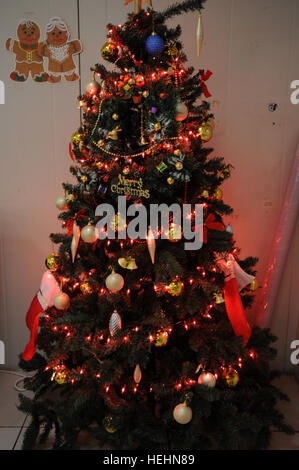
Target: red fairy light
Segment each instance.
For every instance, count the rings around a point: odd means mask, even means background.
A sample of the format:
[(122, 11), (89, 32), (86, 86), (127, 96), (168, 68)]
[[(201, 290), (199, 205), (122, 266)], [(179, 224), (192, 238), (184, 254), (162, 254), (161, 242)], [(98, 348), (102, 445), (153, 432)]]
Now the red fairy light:
[(107, 386), (105, 388), (106, 393), (108, 393), (110, 388), (111, 387)]
[(73, 379), (71, 379), (71, 384), (73, 385), (75, 380)]
[(189, 282), (191, 286), (192, 285), (194, 281), (195, 280), (191, 278), (190, 280), (189, 278)]
[(100, 378), (101, 376), (101, 374), (99, 372), (97, 375), (96, 373), (96, 378)]
[(178, 391), (182, 388), (182, 384), (180, 383), (179, 383), (175, 385), (176, 390), (178, 390)]
[(86, 341), (89, 341), (87, 342), (91, 341), (91, 335), (87, 336), (86, 339), (85, 337)]
[(185, 322), (184, 327), (187, 331), (189, 328), (189, 327)]
[(121, 390), (121, 393), (124, 394), (126, 389), (124, 385)]
[(106, 343), (110, 343), (111, 340), (110, 337), (108, 337)]
[(123, 339), (124, 342), (127, 342), (129, 338), (127, 337), (129, 336), (125, 336)]
[(149, 337), (149, 341), (152, 342), (154, 341), (154, 339), (153, 335), (150, 335)]
[(58, 329), (57, 325), (56, 327), (55, 325), (52, 330), (55, 331), (59, 330)]
[(134, 329), (135, 332), (138, 332), (139, 330), (138, 326), (137, 328), (136, 326)]
[(45, 371), (47, 371), (51, 368), (48, 366), (46, 366), (44, 370)]
[(79, 372), (81, 376), (82, 375), (83, 375), (84, 372), (82, 368)]
[(207, 276), (206, 275), (206, 273), (204, 269), (201, 274), (202, 274), (203, 277)]
[(252, 350), (249, 354), (249, 355), (253, 360), (256, 356), (256, 353), (253, 351)]
[(127, 295), (131, 294), (130, 293), (130, 289), (127, 289)]
[(195, 320), (192, 322), (193, 326), (196, 326), (197, 324), (197, 322)]
[(136, 393), (137, 392), (137, 388), (136, 385), (133, 389), (133, 392)]
[(151, 386), (149, 390), (151, 393), (153, 389), (152, 388)]

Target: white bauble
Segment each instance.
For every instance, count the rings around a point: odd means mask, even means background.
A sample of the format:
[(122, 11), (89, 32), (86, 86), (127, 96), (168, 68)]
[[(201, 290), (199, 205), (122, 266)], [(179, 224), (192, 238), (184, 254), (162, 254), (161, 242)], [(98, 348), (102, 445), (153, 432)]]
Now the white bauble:
[(93, 243), (97, 240), (98, 236), (98, 231), (95, 226), (94, 226), (90, 224), (90, 225), (85, 226), (81, 231), (81, 238), (87, 243)]
[(176, 120), (179, 121), (184, 121), (188, 116), (188, 109), (185, 103), (179, 100), (176, 106)]
[(174, 419), (180, 424), (188, 424), (192, 419), (192, 409), (184, 403), (182, 403), (177, 405), (174, 409), (173, 414)]
[(214, 388), (216, 384), (216, 380), (215, 376), (211, 373), (207, 372), (203, 372), (198, 378), (198, 384), (201, 384), (211, 388)]
[(65, 310), (69, 307), (70, 303), (70, 299), (68, 295), (66, 293), (62, 292), (61, 292), (55, 296), (54, 299), (54, 305), (57, 309), (61, 310)]
[(113, 293), (114, 293), (122, 289), (124, 284), (124, 280), (122, 276), (120, 274), (116, 273), (113, 271), (106, 279), (105, 284), (106, 282), (106, 287)]
[(57, 198), (55, 203), (57, 208), (60, 210), (66, 210), (68, 207), (66, 199), (64, 196), (61, 196)]

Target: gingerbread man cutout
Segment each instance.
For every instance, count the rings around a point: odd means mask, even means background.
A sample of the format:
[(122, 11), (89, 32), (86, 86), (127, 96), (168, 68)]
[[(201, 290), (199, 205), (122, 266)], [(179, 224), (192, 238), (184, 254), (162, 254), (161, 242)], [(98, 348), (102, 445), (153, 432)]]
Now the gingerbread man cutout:
[(26, 81), (30, 73), (33, 80), (37, 82), (46, 82), (49, 76), (44, 71), (42, 50), (43, 46), (43, 42), (38, 42), (40, 37), (40, 29), (37, 23), (36, 23), (31, 20), (22, 20), (19, 24), (17, 30), (18, 42), (10, 37), (6, 42), (6, 48), (15, 54), (16, 58), (15, 57), (16, 62), (15, 69), (10, 75), (11, 79), (18, 82), (22, 82)]
[(48, 58), (48, 62), (49, 82), (54, 83), (60, 82), (62, 75), (68, 81), (73, 81), (78, 80), (79, 76), (76, 72), (76, 66), (73, 59), (73, 55), (78, 54), (82, 51), (82, 43), (78, 40), (69, 41), (70, 35), (68, 28), (65, 22), (58, 17), (55, 17), (50, 19), (50, 20), (46, 27), (46, 32), (47, 38), (43, 48), (43, 55)]

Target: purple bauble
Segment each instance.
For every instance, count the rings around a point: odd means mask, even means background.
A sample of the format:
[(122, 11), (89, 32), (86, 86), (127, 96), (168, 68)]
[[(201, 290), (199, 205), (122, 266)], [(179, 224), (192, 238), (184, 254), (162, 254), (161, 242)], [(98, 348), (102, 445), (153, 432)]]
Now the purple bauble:
[(153, 34), (147, 38), (146, 43), (146, 50), (149, 54), (154, 55), (160, 54), (163, 51), (164, 47), (164, 42), (162, 38), (155, 33), (151, 33)]

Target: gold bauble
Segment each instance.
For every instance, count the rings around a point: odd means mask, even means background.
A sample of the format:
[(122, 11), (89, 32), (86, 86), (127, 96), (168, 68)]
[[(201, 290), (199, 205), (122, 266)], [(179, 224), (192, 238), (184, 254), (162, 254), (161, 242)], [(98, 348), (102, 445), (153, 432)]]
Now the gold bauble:
[(175, 163), (175, 167), (177, 171), (181, 171), (183, 168), (183, 163), (180, 161), (179, 161)]
[(176, 149), (175, 151), (174, 149), (174, 155), (179, 157), (180, 155), (181, 157), (182, 153), (180, 149)]
[(225, 379), (226, 381), (228, 386), (230, 387), (234, 387), (238, 384), (239, 380), (239, 375), (237, 371), (235, 370), (231, 370), (226, 374)]
[(207, 142), (212, 138), (213, 134), (213, 126), (211, 121), (206, 121), (208, 122), (203, 122), (199, 128), (198, 129), (198, 133), (203, 141)]
[(149, 95), (149, 91), (148, 90), (144, 90), (146, 91), (142, 91), (144, 92), (142, 93), (144, 98), (147, 98)]
[(179, 225), (172, 224), (172, 225), (169, 231), (168, 237), (170, 242), (178, 242), (182, 237), (182, 227)]
[(103, 421), (103, 424), (106, 431), (111, 434), (115, 433), (117, 430), (116, 426), (115, 428), (114, 420), (112, 416), (106, 416)]
[(88, 177), (86, 175), (82, 175), (80, 178), (80, 179), (82, 183), (86, 183), (88, 181)]
[(112, 116), (112, 117), (116, 122), (119, 118), (119, 115), (116, 113), (115, 112)]
[(124, 175), (128, 175), (130, 171), (130, 168), (129, 167), (125, 167), (122, 172)]
[(182, 293), (184, 286), (183, 282), (178, 280), (175, 280), (171, 282), (168, 287), (168, 293), (173, 296), (178, 296)]
[(55, 375), (54, 379), (59, 385), (63, 385), (63, 384), (67, 383), (67, 375), (65, 371), (63, 369), (62, 371), (58, 371)]
[(96, 143), (97, 147), (101, 147), (104, 146), (105, 143), (103, 139), (99, 139), (101, 140), (98, 140), (97, 145)]
[(83, 294), (88, 295), (89, 295), (93, 293), (93, 290), (89, 282), (87, 281), (85, 281), (80, 284), (80, 289)]
[(105, 60), (114, 62), (117, 59), (118, 55), (118, 49), (116, 45), (113, 42), (109, 41), (102, 46), (101, 50), (101, 54), (104, 59)]
[(50, 271), (54, 272), (58, 270), (60, 265), (60, 259), (58, 255), (54, 253), (52, 253), (47, 257), (45, 262), (46, 266)]
[(222, 190), (219, 188), (217, 188), (214, 194), (215, 199), (218, 200), (222, 200), (223, 196)]
[(158, 122), (154, 124), (154, 130), (157, 132), (161, 130), (161, 126), (162, 127), (160, 122)]
[(174, 179), (172, 177), (168, 177), (167, 179), (167, 183), (170, 185), (172, 185), (174, 183)]
[(100, 161), (96, 163), (97, 168), (100, 170), (104, 165), (104, 163)]
[(209, 196), (209, 192), (206, 190), (204, 190), (201, 195), (202, 195), (202, 197), (208, 198)]
[(72, 194), (68, 194), (65, 198), (67, 203), (72, 202), (75, 200), (75, 195), (71, 193)]
[(168, 341), (168, 333), (164, 331), (165, 332), (158, 332), (156, 336), (155, 342), (155, 346), (158, 347), (162, 347), (166, 345)]
[(257, 280), (256, 278), (251, 282), (250, 286), (250, 290), (252, 291), (256, 291), (258, 289), (259, 285)]
[(72, 134), (71, 141), (73, 144), (78, 145), (82, 142), (83, 142), (86, 137), (88, 133), (86, 132), (82, 132), (76, 131), (76, 132)]
[(122, 231), (124, 230), (126, 226), (126, 222), (121, 216), (118, 212), (112, 219), (109, 225), (114, 231)]

